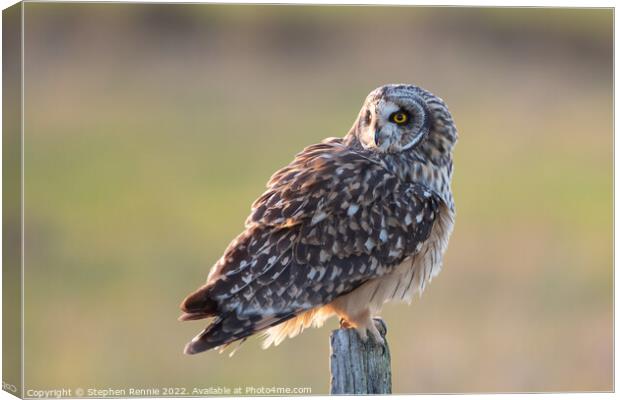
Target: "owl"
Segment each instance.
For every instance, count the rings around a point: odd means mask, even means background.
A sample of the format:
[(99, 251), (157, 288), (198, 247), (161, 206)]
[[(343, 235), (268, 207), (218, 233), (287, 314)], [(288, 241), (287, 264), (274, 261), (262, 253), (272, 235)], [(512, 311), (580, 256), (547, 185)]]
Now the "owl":
[(419, 87), (406, 84), (390, 84), (375, 89), (367, 97), (350, 131), (343, 138), (328, 138), (301, 151), (290, 164), (277, 171), (267, 183), (267, 190), (253, 203), (243, 232), (232, 241), (209, 273), (206, 283), (186, 297), (181, 304), (181, 321), (210, 318), (209, 325), (186, 345), (185, 354), (193, 354), (225, 346), (260, 332), (266, 336), (264, 347), (278, 344), (287, 337), (294, 337), (309, 326), (319, 327), (331, 316), (339, 317), (342, 326), (356, 329), (363, 340), (384, 341), (373, 321), (385, 303), (392, 300), (409, 302), (416, 293), (421, 294), (427, 285), (439, 272), (454, 222), (455, 209), (451, 188), (453, 165), (453, 149), (457, 140), (457, 131), (444, 100)]

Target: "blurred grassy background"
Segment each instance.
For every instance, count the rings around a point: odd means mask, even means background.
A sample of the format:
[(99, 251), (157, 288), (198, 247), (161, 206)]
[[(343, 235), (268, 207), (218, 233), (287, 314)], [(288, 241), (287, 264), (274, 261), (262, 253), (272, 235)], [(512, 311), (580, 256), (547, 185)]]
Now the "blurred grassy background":
[(328, 334), (337, 321), (263, 352), (253, 338), (232, 358), (213, 353), (190, 357), (182, 355), (182, 347), (204, 324), (176, 322), (180, 299), (200, 284), (229, 241), (242, 229), (244, 219), (271, 173), (288, 162), (298, 150), (327, 136), (342, 136), (348, 131), (367, 92), (386, 82), (413, 82), (446, 99), (461, 134), (456, 153), (454, 185), (458, 216), (443, 272), (421, 299), (410, 305), (389, 305), (385, 311), (393, 357), (394, 389), (396, 393), (612, 390), (612, 10), (298, 6), (94, 4), (25, 3), (25, 76), (26, 388), (80, 387), (241, 386), (310, 386), (315, 394), (328, 392)]

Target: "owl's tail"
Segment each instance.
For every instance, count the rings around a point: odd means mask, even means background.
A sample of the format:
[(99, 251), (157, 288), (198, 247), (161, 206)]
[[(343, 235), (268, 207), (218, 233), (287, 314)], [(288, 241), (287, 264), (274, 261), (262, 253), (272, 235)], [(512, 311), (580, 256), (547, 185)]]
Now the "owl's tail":
[(293, 313), (282, 315), (264, 315), (259, 314), (237, 315), (234, 311), (220, 310), (216, 301), (210, 297), (210, 285), (205, 285), (186, 297), (180, 305), (183, 314), (179, 317), (179, 321), (187, 321), (215, 317), (207, 327), (187, 344), (184, 350), (185, 354), (194, 354), (218, 347), (225, 346), (233, 342), (244, 339), (253, 334), (281, 323), (293, 317)]
[(210, 286), (205, 285), (188, 295), (183, 301), (180, 306), (183, 313), (178, 319), (180, 321), (197, 320), (206, 318), (217, 315), (217, 302), (211, 298), (209, 292)]
[[(228, 332), (224, 328), (225, 317), (218, 315), (218, 306), (216, 301), (210, 297), (210, 285), (205, 285), (190, 294), (183, 300), (180, 306), (183, 313), (178, 319), (180, 321), (187, 321), (203, 319), (211, 317), (215, 317), (207, 327), (189, 343), (185, 346), (184, 354), (194, 354), (227, 344), (235, 340), (235, 336), (231, 335), (232, 332)], [(226, 326), (230, 325), (229, 321)]]

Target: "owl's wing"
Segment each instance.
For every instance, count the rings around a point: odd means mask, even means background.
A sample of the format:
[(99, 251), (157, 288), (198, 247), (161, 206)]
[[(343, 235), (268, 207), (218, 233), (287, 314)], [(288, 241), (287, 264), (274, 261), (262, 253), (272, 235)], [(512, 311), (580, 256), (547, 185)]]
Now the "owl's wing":
[(210, 274), (207, 284), (186, 298), (181, 308), (186, 312), (183, 320), (216, 316), (215, 320), (187, 346), (186, 352), (195, 353), (240, 339), (285, 321), (304, 311), (326, 304), (373, 278), (383, 275), (419, 250), (429, 236), (441, 202), (437, 195), (423, 186), (401, 181), (381, 164), (341, 145), (337, 139), (305, 148), (292, 163), (274, 174), (268, 185), (268, 189), (253, 205), (252, 212), (246, 222), (246, 230), (231, 243)]

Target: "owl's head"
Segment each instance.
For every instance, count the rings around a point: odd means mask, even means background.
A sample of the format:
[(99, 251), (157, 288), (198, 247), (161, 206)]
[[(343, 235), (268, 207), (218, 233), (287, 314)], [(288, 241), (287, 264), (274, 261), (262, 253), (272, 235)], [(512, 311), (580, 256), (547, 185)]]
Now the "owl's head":
[(356, 121), (346, 138), (348, 143), (360, 146), (367, 150), (383, 153), (397, 153), (412, 150), (417, 150), (429, 157), (435, 157), (450, 153), (457, 138), (457, 134), (450, 114), (444, 102), (439, 98), (427, 91), (414, 85), (398, 84), (390, 84), (378, 88), (372, 91), (367, 97)]

